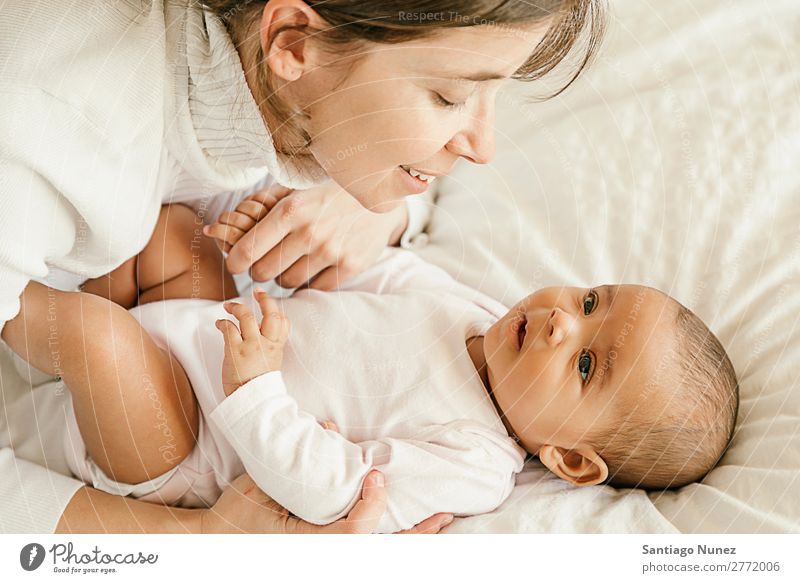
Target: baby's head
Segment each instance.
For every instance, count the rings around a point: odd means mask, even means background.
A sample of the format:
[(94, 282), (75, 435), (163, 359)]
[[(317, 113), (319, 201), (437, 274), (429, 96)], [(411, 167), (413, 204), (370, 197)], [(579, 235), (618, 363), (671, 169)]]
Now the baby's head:
[(609, 484), (614, 486), (659, 489), (677, 487), (699, 480), (714, 467), (731, 440), (738, 410), (738, 384), (733, 366), (717, 338), (696, 315), (670, 297), (654, 289), (630, 284), (593, 288), (545, 288), (525, 298), (490, 328), (483, 340), (491, 391), (508, 427), (527, 451), (538, 456), (541, 462), (559, 476), (578, 485)]

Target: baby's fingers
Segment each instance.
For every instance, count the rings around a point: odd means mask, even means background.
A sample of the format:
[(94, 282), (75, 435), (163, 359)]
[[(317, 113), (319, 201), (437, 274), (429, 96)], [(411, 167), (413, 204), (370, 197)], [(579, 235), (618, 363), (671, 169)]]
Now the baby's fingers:
[(243, 232), (247, 232), (255, 225), (257, 221), (250, 217), (247, 213), (241, 212), (237, 209), (236, 211), (230, 211), (222, 213), (218, 218), (217, 223), (236, 228)]
[(241, 339), (246, 340), (257, 338), (259, 334), (259, 328), (255, 317), (251, 310), (243, 304), (232, 302), (225, 302), (223, 305), (225, 310), (234, 316), (238, 320), (241, 331)]
[(333, 432), (339, 433), (339, 430), (337, 425), (332, 421), (328, 420), (328, 421), (319, 422), (323, 429), (328, 430), (335, 431)]
[(278, 201), (292, 193), (293, 189), (282, 186), (276, 183), (267, 188), (257, 192), (252, 195), (248, 196), (246, 200), (255, 201), (264, 206), (269, 211), (276, 205)]
[(226, 346), (231, 347), (236, 346), (242, 342), (241, 334), (235, 324), (229, 320), (221, 319), (215, 322), (216, 328), (222, 332)]
[(276, 342), (285, 341), (288, 337), (290, 324), (288, 319), (280, 309), (276, 301), (272, 298), (262, 289), (256, 287), (254, 294), (259, 304), (262, 313), (261, 334), (270, 341)]
[[(236, 208), (236, 213), (246, 216), (253, 221), (252, 225), (254, 225), (267, 215), (271, 207), (257, 200), (250, 199), (246, 199), (239, 204)], [(252, 226), (247, 229), (248, 231)]]
[(211, 225), (206, 225), (203, 229), (204, 234), (217, 240), (219, 246), (227, 253), (232, 247), (246, 232), (234, 226), (218, 222)]

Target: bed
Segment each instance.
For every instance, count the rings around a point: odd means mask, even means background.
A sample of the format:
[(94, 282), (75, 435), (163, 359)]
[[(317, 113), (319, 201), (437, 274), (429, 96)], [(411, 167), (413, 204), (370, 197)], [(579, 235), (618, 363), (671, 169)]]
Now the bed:
[[(415, 238), (416, 253), (509, 306), (538, 287), (563, 284), (587, 286), (611, 282), (639, 283), (661, 288), (700, 314), (726, 346), (741, 380), (741, 402), (734, 442), (718, 466), (701, 483), (659, 494), (607, 487), (574, 488), (552, 476), (536, 461), (528, 462), (510, 498), (491, 514), (456, 520), (448, 532), (709, 533), (800, 532), (800, 366), (800, 180), (800, 8), (795, 0), (752, 0), (732, 7), (714, 0), (612, 0), (613, 22), (601, 56), (588, 73), (566, 93), (546, 103), (531, 104), (530, 96), (547, 90), (541, 86), (511, 84), (498, 95), (497, 157), (487, 168), (462, 164), (453, 175), (438, 182), (437, 199), (426, 234)], [(0, 366), (7, 419), (33, 419), (42, 407), (59, 406), (50, 393), (65, 389), (42, 378), (21, 378), (3, 352)], [(18, 455), (60, 469), (59, 444), (47, 439), (49, 427), (28, 423), (9, 428)]]

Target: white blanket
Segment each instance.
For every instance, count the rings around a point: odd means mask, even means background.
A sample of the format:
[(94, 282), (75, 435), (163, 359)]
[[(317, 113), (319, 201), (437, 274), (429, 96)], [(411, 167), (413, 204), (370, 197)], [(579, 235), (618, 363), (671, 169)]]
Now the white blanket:
[(548, 285), (592, 285), (613, 282), (641, 283), (661, 288), (698, 313), (725, 344), (741, 380), (741, 408), (732, 448), (702, 483), (660, 495), (603, 487), (573, 489), (545, 472), (539, 463), (530, 463), (511, 499), (494, 513), (457, 522), (450, 530), (501, 532), (800, 532), (800, 328), (800, 34), (800, 4), (795, 0), (752, 0), (731, 4), (709, 0), (612, 0), (614, 22), (600, 59), (582, 80), (561, 97), (544, 104), (526, 104), (524, 99), (542, 88), (517, 84), (499, 96), (497, 160), (488, 167), (463, 166), (440, 184), (440, 194), (429, 231), (430, 243), (419, 249), (420, 255), (509, 306), (536, 288)]

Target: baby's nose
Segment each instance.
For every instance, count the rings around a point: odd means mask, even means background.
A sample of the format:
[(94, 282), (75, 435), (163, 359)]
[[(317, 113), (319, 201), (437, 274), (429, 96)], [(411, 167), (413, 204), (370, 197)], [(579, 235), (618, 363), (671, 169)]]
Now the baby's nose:
[(567, 338), (574, 323), (574, 318), (559, 308), (554, 308), (550, 314), (547, 325), (550, 329), (545, 331), (547, 332), (546, 340), (549, 346), (557, 346)]

